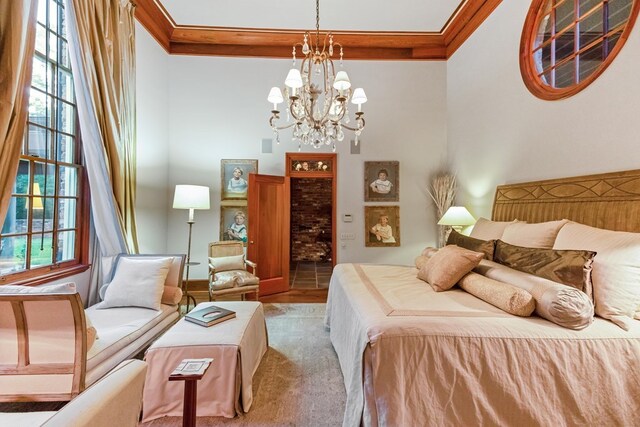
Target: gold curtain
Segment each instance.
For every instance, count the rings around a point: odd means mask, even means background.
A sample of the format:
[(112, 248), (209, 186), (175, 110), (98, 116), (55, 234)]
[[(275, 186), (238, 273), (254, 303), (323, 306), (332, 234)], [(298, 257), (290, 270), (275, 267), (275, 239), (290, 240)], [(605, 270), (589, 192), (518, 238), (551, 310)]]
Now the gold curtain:
[(2, 0), (0, 4), (0, 192), (0, 228), (3, 223), (10, 200), (13, 186), (15, 181), (26, 124), (31, 83), (36, 24), (37, 0)]
[(135, 213), (136, 172), (135, 87), (135, 37), (134, 6), (130, 0), (68, 0), (73, 2), (78, 32), (77, 37), (79, 47), (82, 54), (82, 68), (87, 78), (92, 106), (99, 125), (103, 141), (107, 164), (120, 221), (130, 253), (138, 253), (138, 246)]

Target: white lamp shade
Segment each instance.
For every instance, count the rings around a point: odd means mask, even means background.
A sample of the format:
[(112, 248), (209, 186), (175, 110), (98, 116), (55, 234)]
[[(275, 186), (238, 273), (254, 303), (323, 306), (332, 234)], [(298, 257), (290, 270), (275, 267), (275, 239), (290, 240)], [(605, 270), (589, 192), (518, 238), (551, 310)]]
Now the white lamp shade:
[(363, 88), (356, 88), (353, 93), (351, 101), (354, 104), (359, 105), (363, 104), (367, 102), (367, 98), (365, 92)]
[(343, 91), (348, 89), (352, 86), (351, 85), (348, 75), (347, 75), (346, 71), (339, 71), (336, 75), (334, 80), (333, 87), (339, 91)]
[(205, 186), (187, 185), (176, 185), (174, 196), (173, 207), (175, 209), (210, 209), (209, 191), (209, 187)]
[(35, 182), (33, 184), (33, 209), (44, 209), (41, 194), (39, 183)]
[(270, 91), (267, 99), (269, 103), (277, 104), (282, 103), (284, 99), (281, 91), (279, 87), (272, 87)]
[(285, 80), (285, 85), (293, 89), (301, 88), (303, 85), (302, 78), (299, 70), (298, 69), (292, 68), (288, 73), (288, 74)]
[(466, 208), (462, 206), (453, 206), (449, 208), (438, 222), (438, 225), (457, 226), (467, 226), (472, 225), (476, 223), (476, 221)]

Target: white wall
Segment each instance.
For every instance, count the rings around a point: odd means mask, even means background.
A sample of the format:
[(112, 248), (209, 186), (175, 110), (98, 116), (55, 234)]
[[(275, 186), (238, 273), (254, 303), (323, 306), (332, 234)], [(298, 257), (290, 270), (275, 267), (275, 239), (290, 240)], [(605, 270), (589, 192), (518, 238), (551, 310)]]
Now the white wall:
[(167, 253), (167, 247), (168, 207), (171, 202), (168, 184), (169, 168), (169, 56), (136, 20), (136, 61), (137, 131), (137, 190), (136, 209), (139, 244), (141, 253)]
[(640, 155), (640, 121), (637, 116), (640, 109), (640, 24), (636, 25), (625, 46), (609, 67), (592, 85), (573, 97), (559, 101), (543, 101), (533, 96), (525, 87), (519, 69), (519, 46), (522, 29), (530, 1), (504, 1), (447, 63), (448, 157), (457, 173), (460, 189), (458, 202), (467, 205), (474, 214), (489, 216), (496, 184), (632, 169), (637, 168)]
[[(350, 224), (339, 222), (337, 232), (354, 232), (357, 238), (338, 249), (339, 262), (355, 261), (411, 263), (423, 247), (435, 241), (434, 217), (425, 190), (429, 177), (442, 163), (446, 156), (446, 68), (444, 62), (349, 62), (344, 64), (354, 85), (365, 87), (369, 100), (365, 106), (367, 126), (363, 134), (361, 155), (350, 155), (347, 141), (338, 147), (338, 215), (352, 213), (355, 221)], [(176, 184), (205, 185), (211, 187), (212, 210), (196, 211), (191, 260), (203, 263), (192, 270), (191, 278), (206, 279), (206, 244), (219, 238), (220, 159), (259, 159), (259, 173), (283, 175), (285, 151), (297, 151), (297, 146), (290, 141), (290, 132), (283, 132), (281, 145), (274, 145), (273, 154), (261, 154), (261, 139), (273, 137), (267, 122), (271, 109), (265, 98), (271, 86), (281, 85), (291, 63), (287, 60), (170, 56), (169, 61), (169, 98), (165, 104), (169, 110), (169, 181), (165, 188), (154, 188), (157, 193), (172, 193)], [(365, 160), (400, 160), (401, 184), (400, 194), (402, 246), (398, 248), (365, 248), (363, 216), (363, 164)], [(167, 248), (169, 252), (187, 252), (187, 211), (172, 210), (168, 200), (164, 206), (168, 215)], [(141, 149), (157, 142), (138, 138)], [(150, 212), (139, 211), (138, 222), (145, 222)], [(138, 54), (138, 64), (149, 60), (145, 51)], [(142, 167), (138, 172), (139, 178), (147, 173)], [(150, 107), (139, 104), (137, 112)], [(143, 101), (145, 94), (138, 92), (139, 101)], [(157, 126), (165, 126), (160, 120), (155, 120)]]

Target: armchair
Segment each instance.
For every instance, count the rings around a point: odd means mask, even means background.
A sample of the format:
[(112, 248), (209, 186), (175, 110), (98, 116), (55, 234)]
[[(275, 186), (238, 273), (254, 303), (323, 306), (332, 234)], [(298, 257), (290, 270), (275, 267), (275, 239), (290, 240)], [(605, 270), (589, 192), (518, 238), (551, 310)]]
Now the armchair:
[[(256, 275), (257, 264), (245, 259), (243, 243), (234, 241), (214, 242), (209, 244), (208, 254), (209, 268), (209, 295), (210, 301), (214, 301), (218, 297), (222, 295), (240, 295), (243, 301), (247, 293), (255, 292), (257, 300), (259, 289), (259, 279)], [(251, 272), (247, 271), (247, 266), (251, 268)]]

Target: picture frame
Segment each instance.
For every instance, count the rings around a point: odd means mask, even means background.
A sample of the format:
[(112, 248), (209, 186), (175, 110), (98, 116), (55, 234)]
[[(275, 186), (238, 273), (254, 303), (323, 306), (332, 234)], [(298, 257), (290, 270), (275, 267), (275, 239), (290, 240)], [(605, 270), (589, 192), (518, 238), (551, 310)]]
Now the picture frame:
[(258, 173), (258, 160), (254, 159), (221, 159), (221, 200), (247, 200), (248, 178), (249, 173)]
[(243, 205), (220, 205), (220, 241), (242, 241), (244, 246), (247, 247), (248, 233), (248, 213), (247, 206)]
[(367, 202), (373, 201), (378, 202), (399, 202), (399, 161), (364, 161), (364, 201)]
[(377, 206), (364, 206), (365, 230), (365, 247), (397, 247), (401, 245), (400, 232), (400, 207), (397, 205), (381, 205)]

